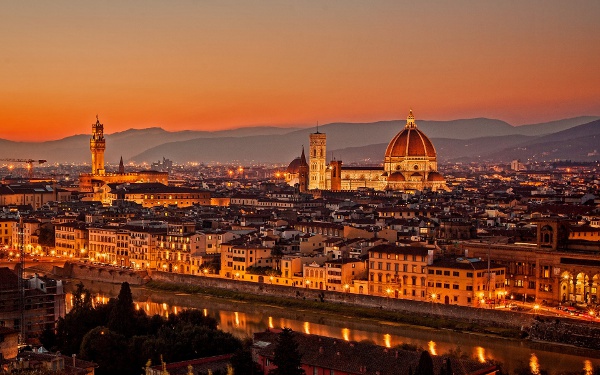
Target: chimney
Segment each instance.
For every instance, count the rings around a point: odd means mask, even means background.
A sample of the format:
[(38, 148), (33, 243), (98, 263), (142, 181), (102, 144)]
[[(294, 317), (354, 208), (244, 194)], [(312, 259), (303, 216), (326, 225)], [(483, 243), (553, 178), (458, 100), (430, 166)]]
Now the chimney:
[(76, 354), (72, 354), (72, 366), (75, 367), (76, 367)]
[(324, 349), (321, 345), (319, 348), (319, 353), (322, 354), (324, 353)]

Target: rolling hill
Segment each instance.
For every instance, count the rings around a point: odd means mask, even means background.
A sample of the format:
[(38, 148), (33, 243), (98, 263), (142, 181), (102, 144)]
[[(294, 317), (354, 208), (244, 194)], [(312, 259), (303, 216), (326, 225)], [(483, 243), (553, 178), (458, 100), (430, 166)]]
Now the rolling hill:
[[(418, 126), (433, 140), (440, 161), (471, 160), (505, 160), (509, 158), (527, 159), (540, 156), (587, 160), (594, 157), (595, 136), (599, 117), (584, 116), (575, 118), (515, 127), (503, 121), (483, 118), (443, 121), (417, 120)], [(261, 126), (218, 131), (186, 131), (170, 132), (158, 127), (143, 129), (131, 129), (106, 135), (107, 143), (105, 159), (108, 163), (117, 163), (122, 155), (125, 161), (150, 162), (166, 157), (180, 163), (189, 161), (204, 162), (272, 162), (285, 164), (300, 154), (303, 145), (308, 147), (308, 137), (316, 128), (290, 128)], [(404, 120), (368, 123), (333, 123), (322, 126), (318, 130), (327, 134), (327, 148), (339, 159), (349, 162), (381, 163), (386, 145), (392, 137), (404, 127)], [(74, 135), (63, 139), (44, 142), (17, 142), (0, 139), (0, 158), (22, 158), (43, 159), (58, 163), (84, 163), (90, 161), (89, 144), (89, 135)], [(106, 125), (105, 131), (111, 129)]]

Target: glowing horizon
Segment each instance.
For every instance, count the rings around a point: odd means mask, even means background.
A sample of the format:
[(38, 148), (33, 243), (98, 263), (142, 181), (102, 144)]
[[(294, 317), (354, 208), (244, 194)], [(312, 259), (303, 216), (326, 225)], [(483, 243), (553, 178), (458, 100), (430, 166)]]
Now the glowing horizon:
[(402, 120), (411, 106), (419, 119), (446, 120), (482, 117), (499, 119), (515, 126), (589, 115), (600, 115), (600, 35), (597, 31), (600, 2), (589, 0), (573, 4), (562, 1), (475, 3), (466, 0), (449, 3), (403, 3), (395, 1), (294, 2), (262, 1), (250, 4), (242, 1), (177, 2), (137, 1), (106, 3), (76, 3), (60, 1), (37, 3), (18, 2), (2, 5), (0, 42), (3, 47), (0, 74), (0, 138), (21, 141), (53, 140), (76, 134), (88, 134), (97, 113), (109, 134), (129, 129), (160, 127), (168, 131), (191, 130), (213, 131), (254, 126), (307, 127), (320, 123)]

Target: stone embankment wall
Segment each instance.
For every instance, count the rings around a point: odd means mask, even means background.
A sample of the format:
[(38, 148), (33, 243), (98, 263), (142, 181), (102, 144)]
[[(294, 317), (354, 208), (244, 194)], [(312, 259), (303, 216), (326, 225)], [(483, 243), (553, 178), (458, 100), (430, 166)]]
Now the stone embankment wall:
[(137, 271), (126, 269), (97, 266), (91, 264), (77, 263), (66, 262), (64, 268), (58, 267), (54, 267), (52, 273), (59, 277), (74, 278), (78, 279), (100, 281), (119, 284), (123, 282), (127, 282), (133, 285), (142, 285), (150, 280), (146, 271)]
[(388, 299), (382, 297), (291, 287), (270, 284), (269, 281), (262, 283), (249, 282), (234, 280), (169, 273), (158, 271), (151, 271), (150, 275), (153, 281), (183, 284), (212, 288), (216, 288), (260, 295), (318, 300), (322, 297), (326, 302), (343, 303), (364, 307), (378, 308), (401, 311), (406, 313), (433, 316), (452, 319), (505, 327), (515, 327), (520, 328), (528, 326), (532, 323), (532, 315), (515, 312), (473, 308), (460, 306), (390, 298)]
[(536, 318), (529, 332), (532, 339), (544, 341), (556, 342), (593, 349), (600, 350), (600, 328), (596, 322), (579, 322), (575, 323), (563, 320), (543, 317)]

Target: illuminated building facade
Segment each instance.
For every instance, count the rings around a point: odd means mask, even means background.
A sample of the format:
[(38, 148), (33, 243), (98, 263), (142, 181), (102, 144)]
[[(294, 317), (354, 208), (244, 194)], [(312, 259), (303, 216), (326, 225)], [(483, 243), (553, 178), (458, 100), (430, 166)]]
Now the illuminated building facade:
[[(342, 160), (331, 160), (327, 165), (326, 156), (326, 134), (318, 132), (310, 134), (309, 139), (310, 146), (308, 168), (308, 189), (313, 190), (351, 191), (362, 188), (381, 190), (405, 191), (410, 192), (427, 190), (436, 191), (445, 191), (449, 190), (443, 177), (438, 171), (436, 150), (429, 138), (418, 128), (411, 109), (405, 127), (391, 140), (386, 149), (383, 163), (381, 167), (342, 166)], [(299, 171), (300, 159), (296, 159), (289, 165), (285, 180), (291, 185), (301, 181)]]
[(84, 173), (79, 176), (79, 187), (81, 191), (88, 192), (94, 192), (103, 185), (109, 183), (120, 183), (153, 182), (157, 182), (168, 185), (168, 172), (148, 171), (143, 171), (126, 173), (121, 159), (120, 167), (118, 173), (107, 173), (105, 169), (104, 160), (104, 154), (106, 147), (103, 124), (99, 122), (98, 116), (96, 121), (92, 126), (92, 135), (90, 141), (90, 147), (92, 163), (92, 169), (91, 173)]

